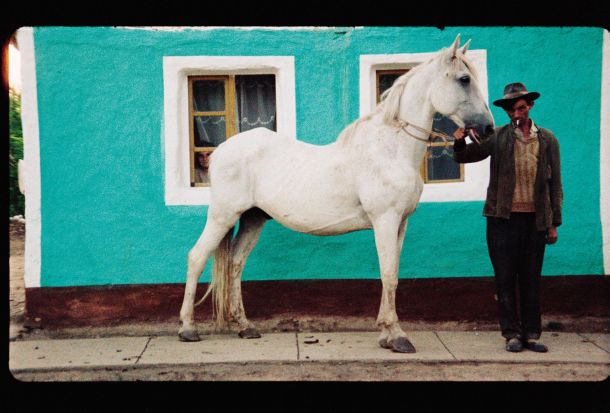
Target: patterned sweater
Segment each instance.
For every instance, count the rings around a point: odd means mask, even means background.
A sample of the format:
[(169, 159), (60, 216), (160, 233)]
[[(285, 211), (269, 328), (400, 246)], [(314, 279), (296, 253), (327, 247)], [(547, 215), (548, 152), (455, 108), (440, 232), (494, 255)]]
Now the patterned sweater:
[(514, 148), (515, 168), (515, 186), (512, 201), (511, 212), (536, 212), (534, 193), (534, 188), (538, 159), (539, 146), (538, 135), (538, 128), (532, 123), (529, 137), (525, 137), (519, 128), (514, 129), (516, 139)]

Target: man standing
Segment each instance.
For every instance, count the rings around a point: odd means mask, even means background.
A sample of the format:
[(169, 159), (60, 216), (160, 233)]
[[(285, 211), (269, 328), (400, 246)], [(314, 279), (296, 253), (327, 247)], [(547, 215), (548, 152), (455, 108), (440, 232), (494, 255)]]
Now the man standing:
[(561, 225), (563, 196), (560, 169), (559, 144), (552, 132), (537, 125), (530, 119), (529, 114), (540, 93), (528, 91), (523, 83), (511, 83), (504, 88), (504, 97), (492, 103), (503, 108), (510, 119), (510, 123), (495, 129), (495, 133), (478, 144), (465, 142), (466, 130), (458, 129), (455, 133), (454, 160), (460, 163), (478, 162), (490, 156), (490, 178), (483, 213), (487, 218), (487, 239), (488, 249), (495, 276), (499, 311), (499, 320), (502, 336), (506, 338), (506, 351), (518, 352), (525, 348), (538, 352), (545, 352), (549, 349), (541, 342), (540, 279), (546, 243), (553, 244), (557, 241), (557, 227)]

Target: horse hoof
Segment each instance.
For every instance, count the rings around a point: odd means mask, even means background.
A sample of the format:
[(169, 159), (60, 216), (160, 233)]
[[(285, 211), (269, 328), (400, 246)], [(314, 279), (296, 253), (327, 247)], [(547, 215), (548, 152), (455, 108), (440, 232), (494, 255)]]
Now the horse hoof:
[(201, 339), (199, 335), (196, 330), (185, 330), (187, 331), (183, 331), (179, 332), (179, 337), (180, 341), (185, 342), (194, 342), (201, 341)]
[(393, 352), (406, 353), (414, 353), (416, 352), (415, 348), (409, 340), (405, 337), (399, 337), (391, 341), (391, 348)]
[(246, 328), (246, 329), (239, 332), (238, 334), (240, 338), (252, 339), (257, 338), (261, 338), (261, 334), (254, 328)]
[(391, 349), (392, 347), (388, 341), (387, 338), (382, 338), (384, 339), (380, 339), (378, 342), (381, 347), (385, 349)]

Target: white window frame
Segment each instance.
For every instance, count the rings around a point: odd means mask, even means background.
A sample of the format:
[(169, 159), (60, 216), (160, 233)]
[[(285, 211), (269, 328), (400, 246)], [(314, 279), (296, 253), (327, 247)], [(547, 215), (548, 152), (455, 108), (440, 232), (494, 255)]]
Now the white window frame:
[(164, 101), (165, 205), (210, 205), (210, 187), (191, 187), (190, 176), (188, 89), (188, 76), (217, 75), (274, 74), (276, 78), (277, 133), (296, 139), (296, 108), (294, 56), (163, 56)]
[[(489, 158), (480, 162), (464, 164), (464, 182), (425, 183), (420, 202), (428, 202), (478, 201), (486, 199), (486, 194), (489, 177)], [(376, 70), (402, 69), (413, 67), (433, 57), (438, 52), (416, 53), (392, 54), (360, 55), (360, 117), (364, 116), (372, 112), (376, 106)], [(475, 67), (477, 72), (482, 93), (484, 98), (488, 103), (487, 54), (486, 50), (468, 50), (467, 55)]]

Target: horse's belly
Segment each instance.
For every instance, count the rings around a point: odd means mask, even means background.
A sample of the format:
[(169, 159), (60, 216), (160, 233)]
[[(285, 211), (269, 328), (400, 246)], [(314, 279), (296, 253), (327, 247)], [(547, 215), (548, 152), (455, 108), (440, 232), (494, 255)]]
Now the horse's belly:
[(328, 174), (296, 174), (290, 175), (275, 175), (274, 184), (269, 186), (257, 185), (255, 200), (256, 206), (264, 210), (278, 222), (287, 227), (296, 231), (317, 235), (332, 235), (350, 232), (371, 227), (368, 217), (362, 207), (356, 193), (346, 178), (341, 184), (328, 185), (331, 179)]
[(310, 210), (305, 212), (298, 209), (280, 211), (276, 209), (270, 210), (262, 207), (271, 217), (284, 226), (298, 232), (321, 236), (342, 234), (359, 230), (371, 228), (371, 223), (364, 211), (360, 210), (334, 212), (326, 210), (322, 211)]

